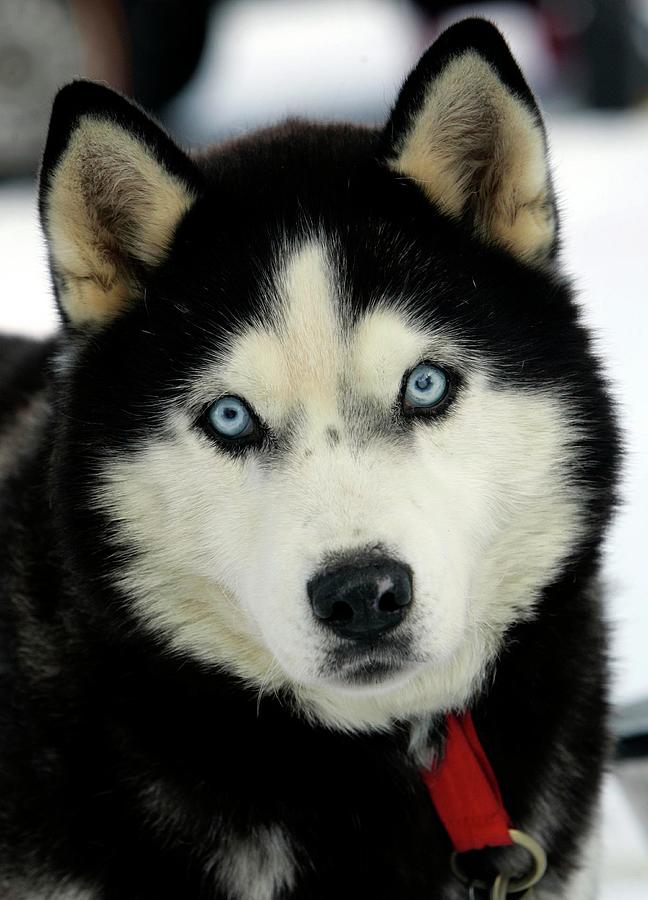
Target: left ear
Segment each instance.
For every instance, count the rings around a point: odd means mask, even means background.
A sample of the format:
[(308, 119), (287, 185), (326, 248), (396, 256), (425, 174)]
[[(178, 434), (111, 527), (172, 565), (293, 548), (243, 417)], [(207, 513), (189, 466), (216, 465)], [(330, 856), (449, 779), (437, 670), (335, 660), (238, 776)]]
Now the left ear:
[(40, 214), (48, 245), (58, 304), (66, 321), (74, 328), (99, 329), (142, 299), (144, 278), (167, 258), (179, 224), (200, 193), (200, 175), (195, 165), (142, 110), (105, 86), (79, 80), (62, 88), (55, 99), (40, 177)]
[(504, 39), (494, 25), (482, 19), (467, 19), (449, 28), (424, 55), (404, 85), (385, 131), (388, 161), (393, 170), (414, 180), (441, 211), (471, 227), (483, 239), (501, 246), (520, 259), (540, 266), (551, 261), (555, 254), (557, 233), (555, 204), (547, 159), (546, 139), (539, 109)]

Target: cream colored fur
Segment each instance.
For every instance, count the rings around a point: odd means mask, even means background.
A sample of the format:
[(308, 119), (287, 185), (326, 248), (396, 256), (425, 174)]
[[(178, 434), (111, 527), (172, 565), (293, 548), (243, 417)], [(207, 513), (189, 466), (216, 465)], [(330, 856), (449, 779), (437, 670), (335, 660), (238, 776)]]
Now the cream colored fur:
[(391, 162), (394, 170), (415, 180), (433, 203), (455, 219), (467, 212), (473, 217), (477, 232), (484, 238), (498, 243), (520, 258), (530, 261), (542, 259), (551, 245), (555, 230), (543, 133), (534, 116), (521, 101), (508, 91), (490, 65), (476, 52), (468, 51), (450, 62), (443, 72), (430, 84), (422, 105), (402, 139)]
[[(579, 423), (571, 422), (560, 394), (512, 390), (448, 335), (423, 327), (406, 313), (398, 296), (378, 305), (351, 327), (329, 261), (336, 249), (315, 240), (284, 250), (274, 278), (280, 309), (260, 310), (259, 322), (234, 334), (189, 388), (189, 406), (169, 409), (167, 433), (154, 436), (139, 450), (107, 461), (97, 498), (124, 537), (137, 551), (122, 573), (121, 587), (140, 619), (174, 651), (235, 672), (262, 692), (287, 687), (303, 710), (341, 729), (382, 728), (395, 717), (413, 717), (464, 705), (487, 672), (511, 623), (531, 615), (540, 590), (575, 546), (580, 532), (580, 505), (566, 473)], [(413, 640), (410, 662), (397, 677), (371, 686), (351, 687), (327, 671), (329, 640), (310, 612), (305, 586), (328, 554), (379, 545), (412, 567), (416, 595), (408, 622)], [(388, 427), (376, 435), (371, 410), (382, 409), (388, 422), (405, 372), (424, 358), (452, 366), (464, 373), (464, 388), (446, 417), (418, 424), (407, 447), (393, 440)], [(267, 423), (279, 432), (291, 422), (291, 450), (269, 464), (254, 453), (236, 459), (224, 453), (192, 425), (197, 409), (226, 392), (243, 396)], [(340, 430), (340, 442), (333, 446), (326, 436), (331, 425)]]
[(69, 318), (75, 323), (100, 325), (114, 317), (139, 295), (139, 288), (131, 267), (131, 260), (151, 267), (162, 261), (169, 248), (177, 225), (195, 200), (187, 186), (164, 168), (147, 145), (110, 120), (86, 116), (81, 119), (52, 175), (45, 206), (45, 222), (55, 269), (60, 279), (60, 301)]

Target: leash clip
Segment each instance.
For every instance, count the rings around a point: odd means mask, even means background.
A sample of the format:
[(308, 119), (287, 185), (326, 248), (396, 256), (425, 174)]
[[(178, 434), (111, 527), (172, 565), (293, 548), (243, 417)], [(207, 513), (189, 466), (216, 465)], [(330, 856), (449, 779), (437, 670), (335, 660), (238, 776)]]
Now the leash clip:
[(455, 850), (451, 856), (450, 863), (454, 875), (469, 888), (469, 896), (470, 900), (476, 897), (475, 890), (489, 891), (490, 900), (505, 900), (510, 895), (530, 891), (544, 876), (547, 866), (546, 854), (539, 842), (527, 834), (516, 829), (509, 829), (509, 834), (513, 843), (524, 848), (531, 856), (532, 866), (527, 875), (519, 879), (513, 879), (500, 872), (491, 886), (482, 880), (469, 879), (458, 863), (458, 854)]

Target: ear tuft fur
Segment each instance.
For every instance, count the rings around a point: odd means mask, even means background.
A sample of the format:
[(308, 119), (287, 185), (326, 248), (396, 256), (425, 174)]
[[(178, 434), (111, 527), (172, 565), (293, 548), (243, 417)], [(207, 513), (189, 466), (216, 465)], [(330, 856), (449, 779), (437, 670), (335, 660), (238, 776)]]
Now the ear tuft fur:
[(388, 163), (393, 170), (414, 180), (439, 209), (456, 220), (466, 222), (482, 239), (498, 244), (522, 260), (537, 264), (547, 263), (555, 254), (556, 234), (555, 204), (547, 160), (545, 135), (538, 107), (502, 36), (494, 25), (482, 19), (467, 19), (446, 30), (424, 56), (405, 83), (386, 129)]
[(41, 173), (40, 207), (59, 303), (65, 317), (75, 325), (99, 326), (117, 316), (140, 296), (142, 274), (162, 262), (169, 250), (179, 222), (193, 204), (199, 191), (199, 174), (191, 161), (142, 110), (104, 86), (79, 80), (63, 88), (55, 99)]

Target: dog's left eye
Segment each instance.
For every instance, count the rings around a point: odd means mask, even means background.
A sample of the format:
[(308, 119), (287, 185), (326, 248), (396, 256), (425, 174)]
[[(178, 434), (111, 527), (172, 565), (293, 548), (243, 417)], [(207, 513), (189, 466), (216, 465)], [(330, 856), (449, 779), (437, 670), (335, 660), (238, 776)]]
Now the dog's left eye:
[(237, 397), (231, 396), (225, 396), (214, 402), (206, 411), (206, 419), (209, 426), (219, 437), (232, 439), (249, 437), (255, 432), (255, 424), (251, 412), (245, 403)]
[(448, 398), (450, 387), (450, 379), (446, 372), (440, 367), (430, 363), (422, 363), (415, 367), (409, 374), (404, 382), (404, 387), (402, 400), (404, 412), (411, 414), (420, 411), (430, 411), (440, 408)]

